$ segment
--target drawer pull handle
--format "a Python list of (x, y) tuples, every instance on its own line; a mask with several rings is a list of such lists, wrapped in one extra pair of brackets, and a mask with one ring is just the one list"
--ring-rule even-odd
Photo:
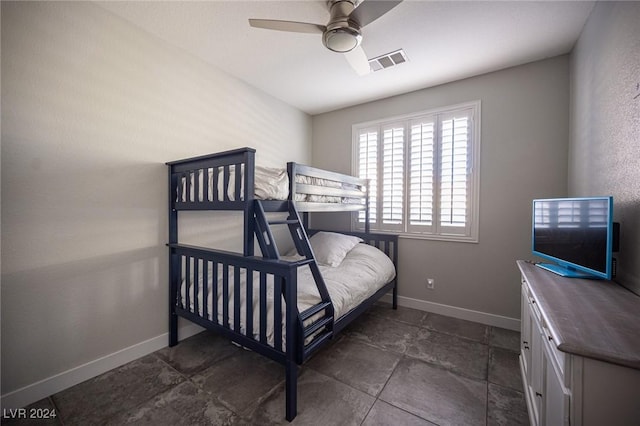
[(529, 344), (528, 343), (528, 341), (523, 341), (522, 343), (525, 345)]
[(536, 392), (536, 396), (538, 397), (542, 397), (542, 394), (538, 392)]
[(553, 340), (553, 337), (552, 336), (548, 336), (548, 340), (551, 341)]
[(525, 345), (524, 348), (525, 349), (527, 349), (528, 351), (529, 347), (530, 346)]

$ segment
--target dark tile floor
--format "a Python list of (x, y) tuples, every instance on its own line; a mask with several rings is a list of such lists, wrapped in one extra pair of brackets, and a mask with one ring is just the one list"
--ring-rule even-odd
[[(402, 307), (395, 311), (380, 303), (345, 330), (337, 340), (320, 352), (301, 368), (298, 383), (298, 415), (292, 424), (313, 425), (525, 425), (528, 421), (518, 364), (519, 333)], [(183, 341), (175, 348), (166, 348), (54, 395), (33, 405), (56, 410), (58, 417), (49, 424), (78, 425), (113, 425), (136, 424), (161, 425), (264, 425), (287, 424), (284, 418), (284, 367), (249, 351), (236, 347), (223, 338), (204, 332)]]

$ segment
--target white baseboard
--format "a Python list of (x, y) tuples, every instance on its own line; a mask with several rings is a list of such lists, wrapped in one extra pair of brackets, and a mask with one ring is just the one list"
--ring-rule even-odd
[[(113, 353), (24, 387), (1, 396), (1, 406), (5, 409), (12, 409), (21, 408), (80, 383), (161, 349), (167, 346), (168, 338), (168, 332), (158, 336)], [(204, 329), (194, 324), (188, 324), (178, 330), (181, 341), (200, 332)]]
[[(398, 305), (411, 308), (470, 321), (476, 322), (487, 325), (516, 331), (520, 331), (520, 320), (503, 316), (442, 304), (402, 296), (398, 296)], [(392, 299), (389, 293), (381, 299), (391, 304)]]

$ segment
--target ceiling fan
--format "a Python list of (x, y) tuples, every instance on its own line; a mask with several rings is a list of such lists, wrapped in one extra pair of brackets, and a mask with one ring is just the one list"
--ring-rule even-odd
[(347, 60), (352, 67), (360, 76), (370, 72), (370, 66), (366, 55), (361, 46), (362, 36), (361, 29), (382, 16), (399, 4), (402, 0), (394, 1), (364, 0), (327, 0), (330, 16), (327, 25), (290, 21), (262, 19), (249, 19), (249, 23), (252, 27), (291, 32), (322, 34), (322, 41), (325, 47), (335, 52), (344, 53)]

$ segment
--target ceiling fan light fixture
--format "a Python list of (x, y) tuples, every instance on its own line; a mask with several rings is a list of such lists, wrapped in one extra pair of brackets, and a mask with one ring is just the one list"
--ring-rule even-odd
[[(361, 28), (378, 19), (399, 4), (402, 0), (367, 1), (357, 0), (326, 0), (330, 16), (326, 26), (312, 23), (263, 19), (248, 19), (251, 27), (291, 32), (322, 34), (323, 45), (328, 49), (335, 52), (344, 54), (348, 62), (358, 75), (370, 74), (372, 67), (371, 63), (361, 46), (362, 38)], [(376, 62), (379, 67), (383, 67), (382, 63)]]
[(352, 27), (338, 27), (340, 28), (330, 29), (324, 32), (323, 37), (323, 44), (329, 49), (335, 52), (343, 53), (348, 52), (356, 48), (362, 42), (362, 36), (359, 30)]

